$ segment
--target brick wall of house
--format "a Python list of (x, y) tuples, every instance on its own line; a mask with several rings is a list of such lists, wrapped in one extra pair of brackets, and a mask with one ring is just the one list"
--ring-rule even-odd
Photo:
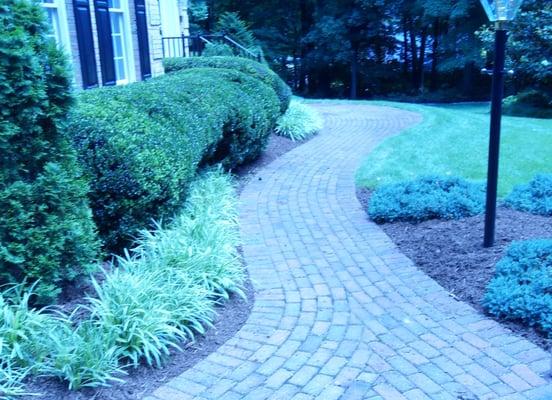
[(164, 70), (162, 64), (162, 50), (161, 21), (159, 4), (159, 0), (147, 0), (146, 5), (146, 9), (148, 24), (148, 32), (150, 51), (150, 57), (152, 69), (152, 75), (157, 76), (163, 74)]
[[(148, 24), (148, 35), (152, 75), (157, 76), (164, 73), (162, 62), (163, 53), (162, 48), (162, 31), (159, 2), (164, 0), (146, 0), (146, 13)], [(76, 88), (82, 88), (82, 76), (80, 63), (77, 33), (75, 22), (74, 9), (72, 0), (65, 0), (69, 36), (71, 44), (71, 60), (75, 84)], [(133, 62), (136, 80), (141, 80), (141, 73), (138, 40), (135, 8), (135, 4), (134, 0), (128, 0), (131, 37), (132, 37)], [(90, 13), (98, 79), (100, 86), (102, 85), (101, 67), (94, 5), (94, 1), (90, 0)], [(178, 0), (180, 13), (181, 29), (183, 34), (188, 34), (188, 20), (187, 16), (188, 0)]]
[(80, 64), (80, 58), (75, 21), (75, 16), (74, 12), (73, 3), (71, 0), (65, 0), (66, 10), (66, 14), (68, 22), (68, 31), (71, 45), (70, 49), (71, 55), (71, 60), (70, 58), (75, 85), (78, 88), (82, 88), (83, 84), (82, 80), (82, 76)]

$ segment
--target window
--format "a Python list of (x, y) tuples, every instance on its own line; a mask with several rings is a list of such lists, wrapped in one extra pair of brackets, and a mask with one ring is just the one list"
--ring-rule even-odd
[(132, 45), (130, 34), (130, 24), (128, 16), (128, 5), (127, 0), (108, 0), (112, 36), (115, 72), (117, 84), (124, 84), (134, 80), (134, 71)]
[(45, 10), (52, 29), (51, 33), (48, 36), (54, 39), (58, 44), (61, 47), (68, 53), (70, 52), (70, 44), (64, 0), (42, 0), (41, 3)]

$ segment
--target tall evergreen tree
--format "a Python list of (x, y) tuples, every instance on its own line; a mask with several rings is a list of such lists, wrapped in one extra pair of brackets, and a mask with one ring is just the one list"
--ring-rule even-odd
[(60, 291), (60, 284), (65, 280), (71, 280), (90, 270), (97, 254), (95, 231), (87, 201), (87, 186), (81, 176), (72, 147), (59, 127), (71, 102), (70, 85), (64, 55), (47, 36), (49, 28), (42, 7), (28, 0), (0, 0), (0, 248), (0, 278), (1, 282), (39, 281), (36, 290), (43, 300), (53, 299)]

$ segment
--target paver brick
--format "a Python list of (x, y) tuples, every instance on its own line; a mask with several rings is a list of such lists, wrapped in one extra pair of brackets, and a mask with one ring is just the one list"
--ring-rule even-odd
[(325, 116), (326, 127), (319, 135), (264, 167), (245, 186), (241, 194), (240, 219), (243, 254), (255, 291), (255, 301), (250, 317), (237, 334), (215, 352), (169, 383), (159, 388), (144, 400), (195, 400), (292, 399), (300, 400), (325, 399), (416, 399), (447, 400), (470, 399), (486, 400), (514, 398), (528, 400), (552, 399), (552, 386), (543, 376), (550, 368), (550, 355), (523, 339), (516, 336), (462, 302), (458, 302), (403, 255), (378, 226), (370, 222), (355, 196), (354, 174), (361, 160), (384, 138), (420, 121), (418, 114), (364, 103), (331, 102), (315, 105)]

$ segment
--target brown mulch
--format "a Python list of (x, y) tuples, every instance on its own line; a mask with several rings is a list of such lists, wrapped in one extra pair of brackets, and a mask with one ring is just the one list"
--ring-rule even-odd
[[(416, 224), (405, 222), (388, 223), (379, 225), (401, 250), (406, 255), (420, 268), (458, 299), (467, 302), (480, 312), (484, 313), (481, 302), (487, 285), (494, 275), (495, 265), (503, 256), (505, 250), (512, 241), (540, 238), (552, 238), (552, 221), (550, 217), (539, 216), (498, 206), (496, 225), (496, 239), (495, 246), (491, 248), (483, 248), (484, 214), (459, 220), (431, 220)], [(517, 334), (524, 337), (546, 350), (551, 347), (552, 342), (534, 329), (520, 323), (498, 321)], [(361, 188), (357, 193), (359, 199), (365, 210), (368, 203), (370, 192)]]
[[(104, 400), (136, 400), (144, 397), (171, 379), (181, 374), (209, 355), (237, 333), (247, 320), (254, 302), (254, 290), (248, 277), (245, 287), (246, 300), (233, 295), (229, 302), (217, 308), (217, 317), (213, 328), (209, 329), (204, 336), (198, 336), (195, 342), (185, 344), (182, 352), (174, 351), (165, 366), (159, 369), (146, 366), (128, 370), (128, 375), (123, 377), (125, 383), (121, 384), (117, 383), (110, 387), (106, 388), (84, 389), (79, 391), (68, 391), (67, 384), (50, 378), (31, 378), (27, 383), (27, 390), (32, 393), (41, 393), (41, 396), (28, 396), (23, 399), (52, 400), (83, 400), (87, 399)], [(257, 160), (234, 171), (236, 178), (238, 192), (241, 192), (246, 184), (259, 169), (301, 144), (279, 136), (271, 135), (267, 148)], [(89, 284), (78, 288), (66, 288), (64, 295), (65, 303), (60, 305), (63, 310), (69, 311), (74, 309), (75, 305), (82, 302), (82, 293), (91, 291)]]

